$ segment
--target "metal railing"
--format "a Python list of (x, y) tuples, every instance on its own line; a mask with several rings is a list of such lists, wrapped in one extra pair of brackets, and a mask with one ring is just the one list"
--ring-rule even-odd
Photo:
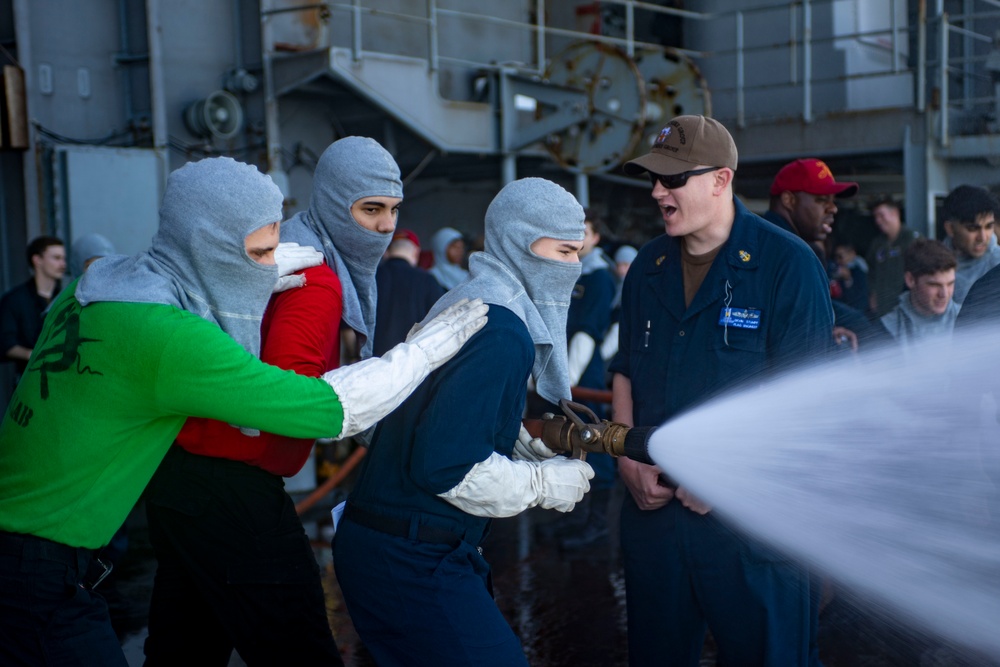
[[(364, 0), (353, 0), (349, 3), (322, 2), (305, 5), (275, 7), (262, 9), (262, 18), (293, 12), (319, 11), (334, 23), (338, 15), (347, 17), (350, 28), (349, 44), (331, 44), (327, 46), (349, 46), (355, 60), (360, 61), (369, 53), (392, 53), (382, 47), (377, 51), (366, 51), (364, 39), (366, 19), (377, 18), (395, 20), (407, 25), (423, 26), (427, 34), (427, 58), (429, 71), (437, 71), (443, 61), (488, 70), (515, 67), (541, 75), (546, 69), (549, 39), (560, 37), (616, 46), (633, 56), (637, 49), (669, 50), (661, 44), (635, 40), (635, 12), (639, 10), (649, 16), (658, 14), (700, 20), (709, 15), (632, 0), (602, 0), (601, 5), (621, 6), (625, 13), (627, 29), (622, 37), (599, 34), (546, 24), (544, 19), (546, 0), (535, 0), (535, 22), (518, 21), (479, 12), (441, 7), (437, 0), (426, 0), (426, 12), (420, 15), (386, 10), (365, 5)], [(490, 59), (472, 60), (446, 55), (441, 52), (442, 31), (441, 24), (443, 19), (458, 19), (481, 24), (523, 31), (531, 35), (534, 43), (534, 54), (530, 62), (498, 62)], [(677, 52), (696, 55), (696, 52), (674, 47)]]
[[(939, 137), (943, 146), (949, 146), (950, 137), (956, 134), (979, 133), (996, 133), (1000, 124), (1000, 87), (1000, 32), (1000, 3), (993, 0), (978, 0), (978, 4), (990, 6), (991, 11), (976, 11), (954, 15), (943, 12), (938, 18), (939, 26), (938, 61), (943, 64), (938, 68), (938, 85), (941, 103), (940, 110)], [(952, 115), (959, 111), (964, 118), (973, 118), (973, 127), (953, 127)], [(993, 29), (993, 35), (981, 32), (983, 25)]]
[[(814, 18), (817, 7), (829, 7), (831, 12), (842, 0), (801, 0), (792, 3), (780, 2), (756, 6), (750, 9), (716, 13), (703, 19), (715, 25), (732, 23), (733, 48), (701, 51), (696, 59), (703, 66), (726, 59), (734, 60), (735, 72), (732, 84), (709, 81), (714, 94), (731, 93), (735, 98), (735, 122), (738, 127), (745, 127), (754, 114), (754, 109), (747, 109), (747, 90), (762, 91), (799, 90), (802, 105), (796, 117), (809, 124), (816, 116), (814, 91), (820, 84), (841, 83), (846, 85), (859, 80), (909, 73), (915, 70), (918, 74), (926, 70), (925, 50), (918, 49), (918, 63), (914, 68), (905, 63), (906, 52), (900, 47), (913, 31), (920, 31), (926, 18), (921, 18), (917, 26), (900, 26), (897, 19), (898, 9), (905, 6), (905, 0), (888, 0), (889, 25), (885, 28), (832, 33), (821, 37), (815, 35)], [(884, 49), (891, 55), (888, 67), (861, 72), (838, 72), (830, 76), (818, 76), (814, 71), (814, 50), (825, 45), (843, 45), (853, 43)], [(771, 41), (751, 46), (747, 44), (747, 19), (767, 13), (786, 13), (787, 34), (781, 41)], [(755, 55), (783, 56), (788, 64), (788, 77), (763, 82), (747, 80), (747, 61)], [(841, 108), (824, 108), (824, 113), (838, 113), (853, 110), (846, 106)], [(922, 111), (923, 95), (914, 95), (918, 109)], [(883, 37), (888, 46), (880, 43)]]
[[(817, 101), (816, 90), (824, 86), (850, 86), (864, 80), (905, 75), (912, 77), (912, 92), (877, 108), (908, 108), (922, 114), (929, 109), (939, 115), (935, 131), (943, 146), (953, 131), (952, 114), (957, 107), (966, 113), (979, 109), (988, 114), (997, 103), (995, 93), (981, 94), (982, 82), (990, 78), (985, 66), (990, 56), (977, 51), (975, 44), (995, 44), (995, 37), (983, 33), (980, 25), (1000, 24), (1000, 0), (965, 0), (965, 6), (988, 10), (957, 15), (945, 13), (943, 0), (937, 0), (930, 16), (926, 0), (916, 3), (916, 16), (902, 24), (897, 16), (911, 5), (904, 0), (889, 0), (882, 6), (888, 10), (888, 23), (875, 29), (842, 31), (819, 35), (814, 24), (818, 10), (832, 12), (845, 6), (845, 0), (802, 0), (761, 5), (752, 8), (713, 13), (701, 13), (632, 0), (601, 0), (600, 6), (616, 7), (625, 14), (623, 35), (596, 34), (545, 23), (546, 0), (535, 0), (532, 21), (514, 20), (475, 11), (442, 7), (438, 0), (425, 0), (424, 12), (415, 15), (368, 6), (363, 0), (338, 3), (323, 3), (269, 10), (262, 12), (322, 11), (335, 23), (339, 15), (350, 28), (349, 45), (355, 61), (366, 57), (365, 30), (371, 19), (391, 20), (422, 27), (426, 32), (426, 55), (429, 72), (436, 72), (445, 64), (486, 70), (512, 67), (541, 76), (554, 40), (584, 40), (619, 47), (631, 56), (641, 49), (667, 51), (667, 46), (636, 39), (637, 15), (644, 21), (658, 14), (683, 20), (687, 26), (698, 25), (717, 36), (729, 30), (731, 47), (704, 49), (672, 49), (692, 58), (704, 70), (715, 70), (707, 76), (714, 100), (729, 95), (733, 101), (730, 109), (715, 103), (715, 115), (732, 119), (738, 127), (774, 120), (775, 116), (748, 99), (752, 93), (796, 94), (800, 101), (797, 108), (783, 110), (785, 117), (811, 123), (819, 116), (857, 111), (847, 102)], [(445, 52), (449, 32), (441, 26), (449, 19), (524, 32), (533, 45), (531, 58), (518, 62), (466, 58)], [(884, 68), (817, 73), (815, 56), (818, 49), (845, 50), (853, 45), (888, 56)], [(750, 63), (761, 56), (787, 62), (787, 74), (774, 78), (775, 71), (757, 72)], [(783, 26), (772, 25), (764, 34), (747, 27), (748, 22), (768, 13), (784, 16)], [(387, 53), (380, 43), (378, 53)]]
[[(741, 128), (754, 120), (766, 120), (747, 107), (747, 91), (795, 89), (802, 95), (798, 119), (809, 124), (818, 115), (813, 92), (819, 85), (841, 82), (845, 85), (866, 79), (910, 74), (915, 82), (911, 103), (895, 106), (911, 108), (920, 113), (934, 112), (933, 132), (940, 145), (947, 146), (952, 135), (990, 133), (1000, 130), (1000, 58), (1000, 0), (964, 0), (965, 14), (951, 14), (944, 11), (945, 3), (939, 0), (929, 15), (926, 0), (917, 2), (915, 20), (900, 26), (897, 10), (910, 7), (904, 0), (888, 1), (889, 26), (874, 30), (860, 30), (817, 37), (813, 29), (815, 10), (824, 5), (834, 6), (841, 0), (801, 0), (795, 3), (774, 3), (747, 10), (715, 14), (704, 19), (717, 24), (729, 18), (734, 25), (733, 48), (700, 52), (696, 59), (703, 67), (714, 61), (730, 57), (735, 63), (734, 82), (728, 86), (710, 78), (709, 82), (716, 100), (728, 91), (735, 96), (735, 124)], [(890, 55), (886, 67), (862, 72), (844, 72), (825, 77), (817, 76), (814, 70), (813, 51), (822, 46), (847, 41), (882, 48)], [(747, 16), (778, 10), (787, 11), (789, 36), (781, 42), (747, 46), (745, 24)], [(755, 53), (782, 52), (787, 54), (789, 71), (786, 79), (763, 84), (747, 82), (746, 62)], [(822, 108), (822, 113), (835, 114), (857, 110), (849, 106)], [(970, 122), (957, 127), (952, 118), (957, 110)], [(981, 119), (992, 119), (995, 125), (984, 129)]]

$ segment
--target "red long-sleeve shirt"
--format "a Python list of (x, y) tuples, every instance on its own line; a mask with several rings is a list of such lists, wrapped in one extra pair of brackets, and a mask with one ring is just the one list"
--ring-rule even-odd
[[(261, 331), (262, 345), (260, 358), (267, 363), (305, 375), (316, 377), (340, 365), (339, 330), (342, 311), (342, 288), (339, 278), (329, 266), (323, 264), (300, 272), (306, 276), (306, 285), (273, 295), (263, 318)], [(314, 441), (263, 433), (256, 437), (244, 436), (237, 428), (218, 421), (200, 418), (190, 418), (176, 439), (177, 444), (193, 454), (242, 461), (281, 476), (292, 476), (300, 470), (312, 452)]]

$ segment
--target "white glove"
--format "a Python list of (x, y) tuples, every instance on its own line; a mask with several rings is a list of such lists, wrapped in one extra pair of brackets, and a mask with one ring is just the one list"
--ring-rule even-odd
[(538, 462), (514, 461), (494, 452), (488, 459), (476, 464), (458, 485), (438, 496), (466, 513), (480, 517), (499, 518), (513, 516), (531, 507), (538, 506), (563, 512), (570, 512), (590, 488), (589, 480), (595, 475), (593, 469), (584, 461), (562, 457), (557, 457)]
[(440, 313), (407, 342), (398, 344), (381, 357), (375, 357), (327, 372), (322, 377), (336, 392), (343, 410), (343, 428), (337, 439), (356, 434), (370, 427), (395, 409), (435, 370), (456, 354), (461, 347), (480, 329), (486, 324), (488, 306), (479, 299), (470, 301), (464, 299)]
[(560, 512), (570, 512), (590, 489), (589, 481), (595, 474), (591, 466), (582, 460), (563, 457), (555, 457), (535, 464), (541, 472), (541, 491), (538, 505), (544, 509), (553, 509)]
[(583, 374), (593, 357), (596, 346), (594, 339), (589, 335), (582, 332), (577, 332), (572, 338), (569, 343), (567, 353), (567, 361), (570, 383), (571, 386), (577, 386)]
[[(464, 343), (477, 331), (485, 325), (488, 306), (479, 299), (472, 300), (462, 299), (444, 310), (420, 328), (409, 333), (405, 342), (420, 347), (427, 356), (430, 364), (436, 368), (455, 355)], [(471, 326), (463, 338), (459, 332)]]
[(278, 270), (279, 278), (273, 290), (274, 294), (289, 289), (305, 286), (305, 277), (301, 275), (294, 275), (297, 271), (319, 265), (324, 261), (324, 255), (310, 246), (301, 246), (296, 243), (279, 243), (274, 252), (275, 263)]
[(538, 438), (532, 438), (522, 423), (519, 436), (514, 445), (512, 457), (515, 461), (519, 460), (537, 462), (554, 457), (557, 453), (550, 449)]

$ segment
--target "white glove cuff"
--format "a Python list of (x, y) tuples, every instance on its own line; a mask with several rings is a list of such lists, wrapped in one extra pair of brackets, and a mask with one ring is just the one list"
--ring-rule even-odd
[(375, 357), (328, 372), (321, 377), (334, 389), (341, 403), (344, 415), (343, 428), (337, 439), (344, 438), (358, 433), (370, 427), (398, 407), (420, 384), (432, 370), (425, 353), (416, 345), (403, 343), (394, 347), (381, 357)]
[(536, 464), (523, 461), (513, 461), (494, 451), (489, 458), (476, 464), (456, 486), (438, 496), (463, 511), (474, 516), (493, 518), (510, 517), (538, 504), (540, 498), (541, 484), (540, 471)]
[(336, 392), (343, 407), (344, 416), (343, 429), (338, 438), (350, 436), (369, 428), (401, 404), (421, 383), (432, 372), (454, 356), (470, 337), (486, 324), (488, 307), (480, 298), (470, 301), (464, 300), (444, 310), (409, 340), (394, 347), (380, 358), (373, 358), (328, 372), (322, 377)]

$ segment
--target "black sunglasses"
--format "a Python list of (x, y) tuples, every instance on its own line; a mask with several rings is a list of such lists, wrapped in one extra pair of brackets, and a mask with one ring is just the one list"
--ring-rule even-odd
[(666, 189), (677, 189), (685, 186), (689, 178), (721, 169), (721, 167), (709, 167), (698, 169), (670, 175), (662, 175), (648, 172), (651, 182), (654, 188), (658, 180)]

